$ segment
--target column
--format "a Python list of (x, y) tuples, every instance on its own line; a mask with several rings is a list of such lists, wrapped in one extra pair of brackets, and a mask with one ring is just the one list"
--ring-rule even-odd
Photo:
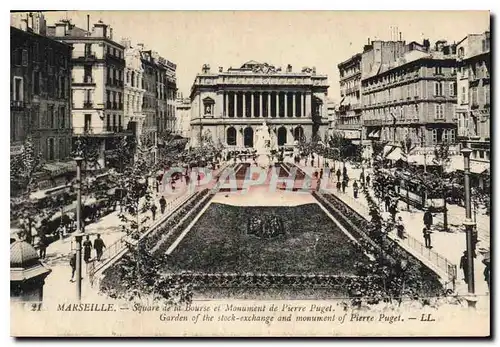
[(276, 92), (276, 117), (279, 117), (279, 92)]
[(254, 110), (254, 92), (252, 92), (251, 95), (251, 117), (253, 118), (255, 117)]
[(292, 108), (293, 106), (293, 117), (296, 117), (296, 94), (294, 91), (293, 96), (293, 101), (292, 106), (293, 104)]
[(300, 112), (302, 117), (305, 117), (305, 94), (303, 91), (301, 94), (301, 112)]
[(268, 106), (267, 106), (268, 108), (267, 113), (268, 111), (268, 116), (270, 119), (271, 115), (271, 94), (272, 93), (268, 92), (268, 100), (267, 102)]
[(237, 117), (237, 92), (234, 92), (234, 116)]
[(263, 97), (262, 92), (259, 92), (259, 115), (260, 117), (264, 117), (263, 106)]
[(224, 92), (225, 106), (225, 117), (228, 117), (229, 115), (228, 109), (229, 103), (229, 96), (228, 92)]
[(306, 97), (305, 110), (305, 115), (306, 117), (310, 115), (311, 113), (311, 93), (307, 93)]
[(288, 92), (285, 92), (284, 95), (284, 117), (288, 117), (287, 111), (288, 109), (287, 100), (288, 102)]
[(247, 92), (243, 93), (243, 115), (245, 118), (247, 114), (246, 113), (246, 93)]

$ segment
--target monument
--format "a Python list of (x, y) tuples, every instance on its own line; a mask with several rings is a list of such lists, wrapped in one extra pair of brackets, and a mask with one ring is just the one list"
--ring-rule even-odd
[(256, 160), (257, 164), (262, 167), (269, 167), (271, 160), (270, 158), (271, 154), (271, 139), (270, 130), (265, 121), (256, 131), (256, 137), (255, 148), (257, 157)]

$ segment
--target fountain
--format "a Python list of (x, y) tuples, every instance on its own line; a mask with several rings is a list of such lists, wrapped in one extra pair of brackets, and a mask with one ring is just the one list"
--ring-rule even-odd
[(259, 166), (265, 168), (269, 167), (271, 160), (271, 139), (270, 130), (265, 121), (256, 131), (256, 139), (255, 148), (257, 157), (256, 161)]

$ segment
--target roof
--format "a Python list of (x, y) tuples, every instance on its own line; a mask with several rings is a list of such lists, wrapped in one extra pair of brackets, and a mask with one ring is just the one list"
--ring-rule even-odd
[[(69, 29), (66, 36), (73, 37), (89, 37), (87, 36), (91, 34), (88, 31), (81, 28), (74, 26), (76, 25), (71, 25)], [(55, 36), (56, 32), (56, 30), (55, 26), (47, 26), (47, 36)]]
[(262, 64), (254, 60), (251, 60), (247, 62), (242, 65), (241, 68), (244, 68), (245, 66), (252, 65), (258, 65)]
[(28, 243), (24, 241), (14, 241), (10, 246), (10, 268), (27, 268), (35, 266), (39, 263), (39, 258), (37, 252), (33, 246)]

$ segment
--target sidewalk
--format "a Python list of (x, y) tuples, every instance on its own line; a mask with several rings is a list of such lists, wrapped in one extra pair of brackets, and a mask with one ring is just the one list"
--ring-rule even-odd
[[(47, 247), (47, 255), (45, 260), (42, 260), (52, 271), (46, 279), (44, 287), (44, 301), (60, 301), (65, 299), (72, 300), (76, 298), (76, 282), (70, 282), (71, 274), (71, 268), (69, 264), (71, 251), (76, 247), (74, 237), (71, 236), (64, 239), (55, 241)], [(91, 241), (93, 242), (96, 234), (100, 234), (107, 248), (112, 245), (125, 235), (121, 228), (122, 223), (119, 217), (119, 207), (117, 211), (105, 216), (95, 223), (87, 225), (84, 232), (91, 235)], [(87, 274), (87, 265), (82, 262), (82, 298), (96, 297), (97, 293), (96, 289), (92, 289), (89, 282)], [(167, 211), (172, 207), (170, 203), (180, 196), (188, 193), (185, 181), (177, 183), (175, 193), (169, 195), (165, 194), (164, 196), (167, 201)], [(154, 201), (158, 208), (157, 212), (156, 219), (160, 218), (161, 214), (159, 206), (159, 200), (162, 195), (161, 188), (159, 193), (154, 192)], [(148, 216), (151, 217), (151, 212), (148, 211), (140, 217)], [(152, 224), (153, 220), (151, 218), (146, 222), (146, 226)], [(96, 254), (93, 248), (91, 255), (93, 260)]]
[[(448, 260), (453, 264), (457, 264), (457, 292), (463, 294), (467, 293), (467, 286), (463, 279), (463, 273), (459, 267), (460, 259), (466, 247), (466, 235), (461, 227), (460, 231), (451, 232), (441, 232), (437, 231), (433, 232), (431, 240), (433, 246), (432, 250)], [(423, 216), (424, 212), (414, 209), (406, 211), (406, 203), (401, 202), (399, 208), (398, 216), (401, 216), (405, 225), (405, 232), (420, 242), (424, 243), (422, 232), (423, 224)], [(361, 190), (356, 200), (353, 196), (352, 184), (351, 182), (345, 194), (336, 192), (336, 190), (330, 191), (364, 216), (368, 216), (368, 204)], [(483, 295), (488, 292), (487, 286), (483, 275), (484, 265), (481, 261), (483, 257), (477, 252), (478, 253), (474, 263), (476, 294)], [(355, 169), (346, 164), (349, 175), (353, 180), (359, 178), (362, 169)], [(451, 205), (455, 208), (451, 209), (449, 214), (457, 213), (449, 220), (450, 225), (458, 221), (458, 214), (462, 208)], [(385, 218), (389, 217), (388, 213), (383, 212)], [(365, 169), (365, 176), (371, 170)], [(383, 206), (380, 211), (384, 211)]]

